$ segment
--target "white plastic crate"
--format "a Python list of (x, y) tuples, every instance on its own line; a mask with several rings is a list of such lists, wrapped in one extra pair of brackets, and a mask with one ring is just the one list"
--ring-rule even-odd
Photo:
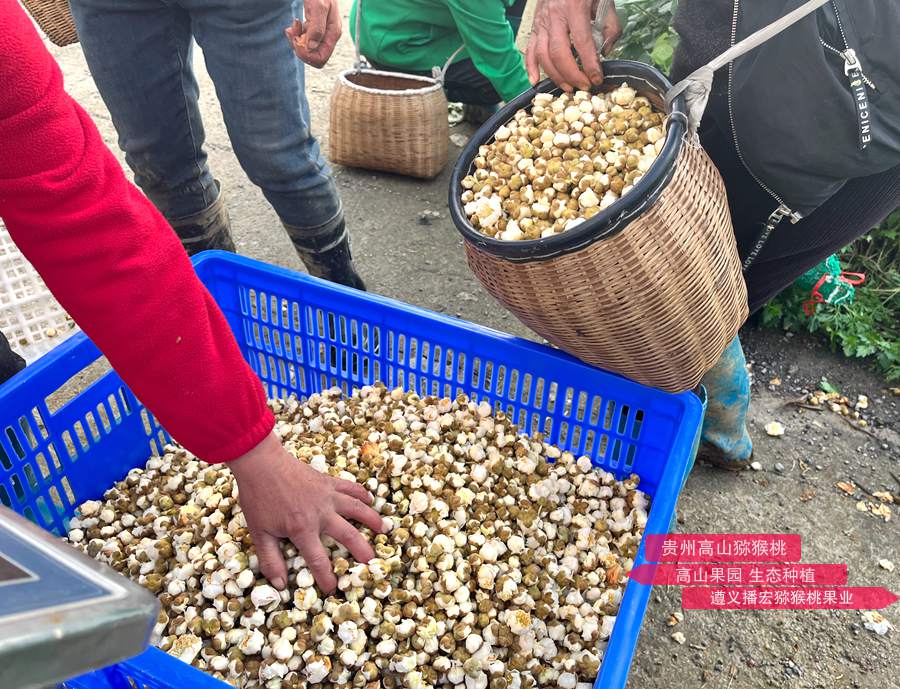
[(47, 288), (38, 274), (12, 241), (4, 225), (0, 222), (0, 330), (8, 339), (13, 350), (30, 363), (52, 349), (78, 329)]

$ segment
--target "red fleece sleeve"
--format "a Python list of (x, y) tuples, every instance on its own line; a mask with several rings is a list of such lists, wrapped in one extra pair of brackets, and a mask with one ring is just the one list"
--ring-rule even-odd
[(233, 460), (256, 446), (275, 425), (261, 384), (242, 357), (225, 318), (196, 275), (176, 235), (152, 204), (128, 181), (87, 114), (64, 92), (61, 72), (16, 0), (0, 0), (0, 213), (12, 237), (62, 305), (103, 352), (135, 394), (179, 442), (202, 459), (212, 462)]

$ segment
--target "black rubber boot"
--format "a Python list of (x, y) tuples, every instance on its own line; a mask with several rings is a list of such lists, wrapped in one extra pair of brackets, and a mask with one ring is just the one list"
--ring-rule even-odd
[(1, 384), (23, 369), (24, 369), (26, 364), (25, 360), (13, 351), (8, 341), (2, 333), (0, 333), (0, 384)]
[(202, 251), (214, 249), (237, 252), (231, 236), (231, 228), (229, 216), (224, 201), (224, 195), (221, 190), (215, 202), (199, 213), (179, 219), (169, 220), (170, 224), (179, 236), (188, 255), (192, 256)]
[(320, 228), (297, 228), (285, 224), (286, 229), (302, 261), (311, 275), (363, 291), (367, 288), (353, 265), (349, 237), (342, 214)]

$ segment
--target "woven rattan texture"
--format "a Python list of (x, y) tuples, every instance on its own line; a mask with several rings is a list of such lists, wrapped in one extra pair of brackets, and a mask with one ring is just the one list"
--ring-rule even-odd
[(668, 391), (693, 389), (736, 334), (748, 314), (747, 299), (723, 183), (714, 166), (704, 151), (685, 144), (680, 155), (675, 174), (657, 202), (617, 234), (581, 250), (547, 260), (514, 263), (486, 253), (466, 241), (468, 263), (487, 290), (526, 325), (553, 344), (588, 363), (621, 374), (636, 381)]
[[(434, 84), (433, 80), (387, 76), (363, 72), (358, 75), (351, 71), (343, 74), (333, 90), (331, 100), (329, 155), (332, 161), (345, 166), (383, 171), (413, 177), (429, 179), (437, 175), (447, 163), (449, 130), (447, 118), (447, 102), (442, 89), (438, 88), (423, 93), (422, 89)], [(386, 91), (378, 94), (370, 89)], [(354, 84), (351, 79), (363, 84)], [(415, 90), (419, 93), (406, 93)]]
[(23, 5), (52, 43), (58, 46), (64, 46), (79, 42), (75, 23), (70, 10), (68, 0), (22, 0)]

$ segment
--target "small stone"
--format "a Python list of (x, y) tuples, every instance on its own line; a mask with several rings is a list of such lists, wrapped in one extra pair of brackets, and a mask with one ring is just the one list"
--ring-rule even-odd
[(782, 463), (778, 462), (774, 464), (774, 467), (775, 471), (779, 473), (784, 473), (785, 469), (784, 465)]
[(685, 635), (681, 632), (674, 632), (671, 637), (677, 644), (682, 645), (686, 643), (686, 639)]
[(882, 615), (876, 611), (867, 610), (861, 613), (863, 620), (863, 625), (867, 630), (871, 631), (880, 636), (886, 635), (888, 632), (893, 630), (893, 625)]
[(441, 217), (440, 212), (431, 210), (424, 210), (419, 214), (418, 219), (418, 224), (425, 226), (432, 225), (433, 221), (434, 220)]
[(667, 622), (668, 626), (673, 627), (680, 623), (684, 618), (684, 614), (680, 611), (674, 611), (670, 616)]
[(759, 461), (755, 461), (750, 464), (750, 468), (754, 471), (762, 471), (762, 465)]
[(889, 572), (895, 572), (895, 566), (893, 562), (887, 559), (880, 559), (878, 562), (879, 567)]
[(766, 433), (771, 437), (780, 437), (784, 435), (785, 431), (785, 427), (781, 423), (776, 421), (772, 421), (765, 426)]
[(463, 134), (458, 133), (450, 134), (450, 140), (453, 145), (459, 148), (463, 147), (468, 143), (469, 137)]

